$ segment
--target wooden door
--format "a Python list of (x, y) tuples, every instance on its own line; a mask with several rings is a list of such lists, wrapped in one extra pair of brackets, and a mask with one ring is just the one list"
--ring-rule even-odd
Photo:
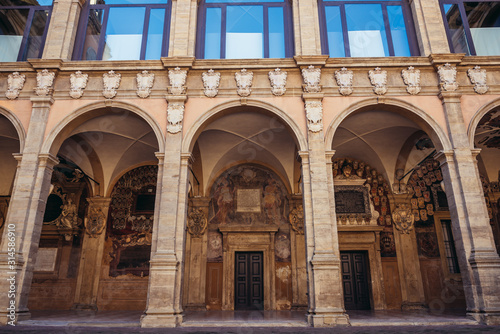
[(235, 252), (235, 310), (242, 309), (263, 309), (263, 252)]
[(368, 270), (366, 253), (362, 252), (341, 252), (341, 269), (343, 285), (345, 308), (349, 310), (363, 310), (370, 309), (370, 299), (368, 281)]

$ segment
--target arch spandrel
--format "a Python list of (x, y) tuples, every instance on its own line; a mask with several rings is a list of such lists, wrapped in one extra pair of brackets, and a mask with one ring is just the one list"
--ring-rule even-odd
[(14, 114), (11, 110), (7, 109), (4, 107), (0, 107), (0, 115), (1, 115), (8, 119), (15, 129), (16, 130), (19, 142), (19, 153), (23, 152), (25, 142), (26, 134), (26, 132), (23, 124), (16, 114)]

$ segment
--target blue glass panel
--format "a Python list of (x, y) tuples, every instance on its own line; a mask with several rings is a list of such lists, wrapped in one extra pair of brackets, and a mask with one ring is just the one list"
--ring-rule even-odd
[(53, 0), (37, 0), (39, 1), (33, 0), (1, 0), (0, 2), (0, 6), (52, 6)]
[(322, 0), (326, 2), (343, 1), (374, 1), (378, 2), (383, 1), (394, 1), (398, 2), (402, 0)]
[(410, 52), (407, 34), (402, 10), (401, 6), (387, 6), (387, 10), (389, 21), (391, 33), (395, 56), (411, 56)]
[(13, 62), (17, 61), (23, 38), (23, 36), (29, 13), (29, 8), (24, 9), (7, 9), (9, 10), (0, 9), (0, 17), (5, 21), (0, 23), (0, 62)]
[(146, 49), (145, 59), (160, 59), (162, 50), (165, 13), (165, 9), (150, 9), (150, 18), (148, 30), (147, 44)]
[(345, 57), (345, 52), (343, 35), (341, 19), (340, 12), (340, 7), (336, 6), (326, 6), (325, 9), (327, 32), (327, 37), (330, 57)]
[(449, 37), (455, 53), (465, 53), (466, 55), (470, 55), (470, 53), (467, 41), (465, 34), (463, 22), (459, 9), (458, 5), (454, 4), (455, 5), (446, 5), (446, 20), (448, 21), (449, 33)]
[(263, 18), (263, 6), (227, 6), (226, 31), (226, 46), (225, 50), (227, 59), (239, 59), (264, 58)]
[(29, 58), (38, 58), (41, 56), (40, 54), (43, 49), (42, 41), (44, 32), (48, 21), (48, 10), (36, 10), (34, 13), (26, 46), (23, 56), (22, 60), (25, 60)]
[(205, 42), (204, 59), (221, 59), (220, 49), (221, 51), (221, 8), (207, 8), (206, 17), (205, 38)]
[(53, 0), (39, 0), (37, 1), (40, 6), (51, 6), (53, 4)]
[(271, 7), (268, 9), (269, 31), (269, 58), (285, 58), (285, 49), (284, 26), (284, 21), (283, 8), (279, 7)]
[(468, 21), (473, 42), (477, 56), (487, 56), (500, 55), (500, 2), (465, 2), (464, 6)]
[(95, 3), (99, 4), (114, 5), (130, 5), (134, 4), (138, 5), (157, 4), (167, 4), (169, 0), (91, 0), (91, 4), (95, 4)]
[(382, 12), (382, 6), (379, 4), (349, 4), (345, 5), (350, 51), (352, 57), (378, 57), (389, 56), (386, 32)]
[(251, 2), (254, 3), (269, 3), (284, 2), (284, 0), (253, 0), (249, 1), (235, 0), (206, 0), (206, 3), (240, 3), (242, 4)]
[(142, 38), (144, 23), (145, 11), (145, 7), (112, 7), (109, 11), (109, 15), (107, 25), (105, 41), (105, 48), (103, 52), (102, 60), (136, 60), (140, 59), (140, 54), (142, 42)]
[(82, 60), (97, 60), (97, 55), (103, 21), (104, 11), (103, 9), (90, 9), (89, 14), (88, 23), (86, 31), (86, 36), (84, 42)]

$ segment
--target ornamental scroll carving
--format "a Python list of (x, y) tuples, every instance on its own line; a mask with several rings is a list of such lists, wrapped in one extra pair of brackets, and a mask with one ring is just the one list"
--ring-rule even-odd
[(103, 231), (105, 226), (106, 218), (104, 213), (100, 207), (90, 207), (89, 212), (87, 219), (85, 220), (85, 224), (86, 232), (91, 238), (95, 238), (99, 236)]
[(141, 98), (145, 98), (149, 97), (152, 88), (154, 83), (154, 77), (155, 79), (154, 73), (150, 73), (146, 70), (145, 70), (140, 73), (138, 73), (136, 77), (137, 87), (137, 93), (136, 91), (137, 96)]
[(353, 71), (349, 70), (346, 70), (348, 69), (344, 67), (339, 70), (335, 71), (335, 77), (337, 84), (339, 87), (339, 91), (341, 95), (346, 96), (352, 94), (353, 90), (352, 86), (353, 84)]
[(387, 91), (387, 71), (383, 70), (380, 70), (382, 69), (378, 67), (373, 70), (369, 70), (369, 77), (371, 84), (372, 84), (374, 93), (378, 95), (384, 95)]
[(181, 95), (185, 93), (186, 89), (185, 84), (186, 84), (187, 74), (187, 70), (181, 70), (178, 66), (174, 69), (169, 70), (168, 74), (170, 85), (169, 90), (170, 94), (175, 95)]
[(305, 68), (301, 71), (304, 83), (303, 88), (304, 92), (311, 93), (317, 93), (321, 91), (320, 81), (321, 77), (321, 70), (320, 68), (316, 68), (315, 69), (313, 65), (311, 65), (307, 68)]
[(55, 73), (53, 72), (49, 72), (46, 68), (42, 71), (37, 73), (37, 85), (35, 89), (35, 93), (39, 96), (46, 96), (52, 93), (53, 89), (52, 85), (55, 77)]
[(323, 129), (322, 116), (322, 105), (321, 101), (306, 101), (305, 103), (306, 115), (308, 122), (308, 127), (311, 132), (318, 132), (322, 130)]
[(202, 209), (200, 208), (195, 208), (188, 214), (187, 227), (188, 232), (195, 238), (200, 237), (203, 235), (207, 227), (207, 219)]
[(290, 211), (289, 217), (290, 223), (292, 228), (296, 233), (301, 235), (304, 234), (304, 214), (302, 205), (299, 205)]
[(440, 85), (441, 89), (445, 91), (455, 91), (458, 89), (458, 85), (456, 81), (456, 76), (457, 72), (456, 67), (452, 66), (448, 63), (444, 65), (438, 66), (438, 73)]
[(286, 85), (287, 77), (287, 73), (286, 71), (282, 71), (278, 68), (277, 67), (274, 71), (270, 71), (268, 74), (269, 79), (271, 84), (271, 90), (274, 96), (281, 96), (285, 94), (286, 90), (285, 85)]
[(114, 98), (115, 97), (117, 93), (116, 89), (118, 89), (120, 85), (121, 81), (121, 74), (118, 74), (111, 70), (107, 73), (103, 73), (103, 86), (104, 84), (103, 96), (107, 98), (108, 99)]
[(72, 98), (77, 99), (83, 96), (83, 91), (86, 87), (88, 82), (88, 74), (84, 74), (80, 71), (78, 71), (70, 75), (70, 90), (69, 94)]
[(243, 69), (239, 72), (235, 72), (235, 79), (237, 86), (237, 91), (238, 95), (242, 97), (246, 97), (250, 95), (251, 93), (251, 88), (253, 80), (253, 72), (249, 72), (245, 69)]
[(167, 131), (173, 134), (180, 132), (182, 129), (182, 124), (184, 112), (185, 107), (183, 103), (175, 102), (169, 102), (167, 109), (167, 120), (168, 122), (167, 127)]
[(215, 70), (211, 69), (207, 72), (202, 73), (202, 79), (204, 86), (204, 92), (205, 96), (209, 97), (213, 97), (217, 96), (219, 87), (221, 74), (219, 72), (215, 72), (213, 71)]
[(420, 70), (416, 69), (412, 66), (411, 66), (407, 68), (409, 69), (403, 69), (402, 72), (402, 77), (404, 82), (407, 87), (406, 88), (407, 92), (412, 95), (416, 95), (421, 91), (420, 82)]
[(11, 74), (9, 74), (8, 79), (8, 89), (5, 94), (7, 98), (11, 100), (16, 99), (19, 95), (24, 85), (25, 81), (25, 75), (23, 74), (19, 74), (19, 72), (14, 72)]
[(486, 82), (487, 78), (485, 69), (481, 69), (480, 66), (476, 66), (472, 69), (469, 69), (467, 72), (469, 78), (472, 84), (474, 84), (474, 91), (479, 94), (485, 94), (489, 89)]
[(396, 208), (393, 213), (393, 219), (395, 226), (401, 233), (405, 234), (409, 234), (414, 228), (414, 217), (410, 208), (405, 204), (398, 204)]

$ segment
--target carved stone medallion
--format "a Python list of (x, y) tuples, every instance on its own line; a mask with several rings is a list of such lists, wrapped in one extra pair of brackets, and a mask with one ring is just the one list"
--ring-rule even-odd
[(287, 77), (287, 73), (286, 71), (282, 71), (278, 68), (277, 67), (274, 71), (270, 71), (268, 74), (269, 79), (271, 84), (271, 89), (272, 93), (276, 96), (283, 96), (286, 91), (285, 84), (286, 86)]
[(469, 69), (467, 72), (469, 78), (472, 84), (474, 84), (474, 91), (479, 94), (485, 94), (489, 89), (489, 88), (486, 83), (487, 79), (486, 75), (486, 71), (485, 69), (481, 69), (480, 66), (476, 66), (472, 69)]
[(111, 70), (107, 73), (103, 74), (103, 86), (104, 84), (103, 96), (109, 99), (113, 98), (115, 97), (117, 93), (116, 89), (118, 89), (120, 85), (121, 79), (121, 74), (118, 74)]
[(181, 70), (178, 66), (174, 69), (169, 70), (168, 74), (170, 85), (169, 90), (172, 95), (181, 95), (185, 93), (186, 89), (185, 84), (186, 84), (187, 74), (187, 70)]
[(292, 229), (298, 234), (304, 234), (304, 214), (302, 205), (299, 205), (290, 211), (289, 218)]
[(456, 76), (457, 72), (456, 67), (452, 66), (448, 63), (444, 65), (438, 66), (438, 73), (440, 85), (441, 89), (445, 91), (455, 91), (458, 89), (458, 85), (456, 81)]
[(414, 225), (414, 217), (410, 208), (405, 204), (398, 204), (396, 209), (393, 212), (393, 219), (395, 226), (400, 232), (405, 234), (409, 234), (412, 229), (413, 231)]
[(136, 91), (137, 96), (141, 98), (145, 98), (149, 97), (152, 88), (154, 83), (154, 79), (155, 77), (154, 73), (150, 73), (146, 70), (145, 70), (140, 73), (138, 73), (136, 77), (137, 87), (137, 93)]
[(311, 132), (318, 132), (322, 130), (323, 129), (322, 116), (322, 105), (321, 101), (306, 101), (305, 103), (306, 115), (308, 122), (308, 127)]
[(87, 234), (92, 238), (98, 237), (102, 232), (104, 230), (106, 219), (105, 215), (100, 207), (91, 207), (87, 218), (85, 221), (85, 226)]
[(8, 75), (8, 89), (5, 94), (8, 99), (13, 100), (11, 99), (16, 99), (19, 95), (24, 85), (25, 81), (25, 75), (23, 74), (19, 74), (19, 72), (14, 72), (14, 73)]
[(253, 80), (253, 72), (249, 72), (245, 69), (243, 69), (239, 72), (235, 72), (235, 78), (237, 86), (237, 91), (238, 95), (242, 97), (246, 97), (250, 95), (251, 93), (251, 88)]
[(209, 97), (213, 97), (217, 96), (219, 87), (221, 74), (219, 72), (215, 72), (211, 69), (207, 72), (202, 73), (202, 78), (204, 86), (204, 92), (205, 96)]
[(404, 82), (407, 87), (406, 88), (407, 92), (412, 95), (416, 95), (421, 91), (420, 82), (420, 70), (416, 69), (412, 66), (411, 66), (407, 68), (409, 69), (403, 69), (402, 72), (402, 77)]
[(52, 87), (55, 76), (55, 72), (49, 72), (46, 68), (42, 71), (37, 73), (37, 85), (35, 89), (35, 93), (39, 96), (46, 96), (52, 93), (53, 87)]
[(174, 134), (180, 132), (182, 129), (182, 123), (183, 119), (184, 109), (185, 108), (183, 103), (174, 102), (170, 102), (169, 104), (168, 102), (167, 113), (167, 120), (168, 122), (167, 127), (167, 131)]
[(83, 90), (86, 88), (88, 80), (88, 74), (84, 74), (80, 71), (78, 71), (70, 75), (70, 90), (69, 94), (72, 98), (77, 99), (83, 96)]
[(380, 70), (382, 69), (378, 67), (373, 70), (369, 70), (369, 75), (370, 81), (373, 87), (373, 91), (378, 95), (384, 95), (387, 91), (387, 71), (383, 70)]
[(335, 71), (335, 77), (337, 84), (339, 87), (339, 91), (341, 95), (346, 96), (352, 94), (353, 90), (352, 86), (353, 84), (353, 71), (349, 70), (346, 70), (348, 69), (344, 67), (339, 70)]
[(316, 93), (321, 91), (320, 81), (321, 77), (321, 70), (320, 68), (316, 68), (315, 69), (313, 65), (311, 65), (307, 68), (305, 68), (301, 71), (304, 83), (303, 88), (304, 92), (312, 93)]
[(187, 227), (189, 233), (194, 237), (201, 237), (204, 233), (206, 229), (207, 225), (207, 219), (202, 209), (198, 208), (199, 209), (194, 209), (188, 214)]

